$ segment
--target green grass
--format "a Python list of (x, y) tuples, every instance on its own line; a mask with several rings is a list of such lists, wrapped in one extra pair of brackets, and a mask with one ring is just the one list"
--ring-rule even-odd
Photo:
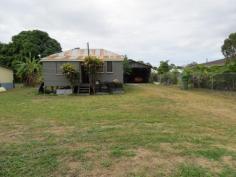
[(111, 152), (111, 155), (115, 157), (120, 157), (124, 156), (131, 157), (135, 156), (135, 153), (134, 152), (125, 150), (123, 147), (114, 147)]
[(178, 172), (173, 176), (178, 177), (212, 177), (212, 175), (205, 169), (204, 168), (190, 165), (185, 165), (181, 166), (178, 170)]
[(235, 152), (231, 152), (226, 150), (227, 149), (219, 148), (208, 148), (206, 149), (198, 150), (194, 152), (192, 152), (193, 154), (197, 156), (201, 156), (207, 158), (211, 160), (219, 160), (224, 156), (232, 156), (232, 158), (235, 158), (236, 156), (235, 157)]
[(183, 91), (178, 88), (150, 85), (141, 85), (133, 86), (125, 86), (125, 94), (121, 95), (86, 96), (50, 96), (38, 95), (35, 89), (29, 88), (21, 88), (0, 94), (0, 176), (22, 176), (26, 177), (37, 176), (137, 176), (143, 177), (148, 176), (235, 176), (236, 166), (236, 108), (235, 104), (236, 94), (232, 92), (214, 92), (207, 90), (199, 90)]

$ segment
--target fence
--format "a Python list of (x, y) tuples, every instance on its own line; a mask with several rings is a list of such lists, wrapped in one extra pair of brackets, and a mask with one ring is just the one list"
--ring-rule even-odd
[(206, 88), (214, 90), (219, 90), (232, 91), (236, 91), (236, 73), (226, 73), (222, 74), (216, 74), (208, 76), (209, 77), (199, 78), (194, 76), (193, 75), (191, 79), (192, 87), (197, 88)]
[(223, 90), (236, 91), (236, 73), (226, 73), (224, 74), (217, 74), (212, 77), (212, 80), (211, 89), (219, 90)]

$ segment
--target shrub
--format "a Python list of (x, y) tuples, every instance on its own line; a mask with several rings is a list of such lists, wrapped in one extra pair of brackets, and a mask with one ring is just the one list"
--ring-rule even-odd
[(158, 73), (154, 72), (152, 72), (150, 78), (150, 82), (158, 82)]
[(230, 62), (226, 62), (224, 66), (217, 66), (207, 67), (203, 65), (197, 65), (189, 67), (186, 67), (183, 72), (181, 77), (182, 83), (183, 88), (188, 88), (190, 84), (195, 88), (206, 88), (210, 89), (227, 90), (236, 90), (236, 60), (232, 59), (232, 61)]
[(31, 56), (29, 57), (25, 57), (25, 60), (23, 61), (19, 61), (15, 63), (15, 67), (17, 72), (16, 71), (16, 76), (22, 80), (24, 84), (24, 85), (29, 86), (34, 86), (39, 83), (40, 83), (41, 69), (41, 64), (35, 58), (31, 58)]
[(67, 63), (68, 64), (64, 64), (62, 67), (63, 73), (70, 83), (73, 88), (78, 85), (80, 77), (80, 73), (77, 71), (76, 70), (73, 64)]
[(178, 82), (179, 72), (177, 70), (173, 70), (175, 71), (172, 71), (159, 75), (159, 79), (160, 83), (167, 85), (177, 84)]

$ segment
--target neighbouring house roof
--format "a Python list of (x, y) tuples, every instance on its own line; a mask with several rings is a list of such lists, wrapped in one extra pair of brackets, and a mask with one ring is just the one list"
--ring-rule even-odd
[(202, 65), (209, 66), (223, 66), (225, 64), (226, 60), (227, 59), (221, 59), (217, 60), (211, 61), (204, 63), (202, 63)]
[[(88, 55), (88, 50), (86, 49), (82, 49), (76, 48), (74, 49), (68, 50), (64, 52), (57, 53), (43, 58), (41, 60), (42, 62), (51, 61), (84, 61), (85, 57), (89, 56)], [(104, 49), (90, 49), (90, 56), (95, 56), (104, 61), (122, 61), (124, 60), (124, 56), (109, 51)]]

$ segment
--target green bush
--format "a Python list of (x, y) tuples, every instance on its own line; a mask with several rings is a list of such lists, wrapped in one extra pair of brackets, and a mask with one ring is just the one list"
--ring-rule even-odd
[(172, 71), (170, 71), (166, 73), (159, 75), (159, 79), (160, 83), (164, 84), (165, 85), (176, 85), (178, 82), (178, 80), (180, 73), (176, 70)]
[(182, 83), (182, 87), (186, 89), (191, 85), (195, 88), (204, 88), (222, 90), (236, 90), (236, 60), (232, 59), (231, 62), (226, 62), (224, 66), (217, 66), (207, 67), (203, 65), (195, 65), (190, 67), (186, 67), (183, 72), (181, 78)]
[(67, 63), (62, 66), (63, 73), (70, 83), (72, 87), (74, 87), (78, 85), (79, 84), (80, 74), (75, 68), (73, 64)]
[(158, 82), (158, 73), (154, 72), (152, 72), (150, 77), (150, 81), (151, 83), (154, 82)]

